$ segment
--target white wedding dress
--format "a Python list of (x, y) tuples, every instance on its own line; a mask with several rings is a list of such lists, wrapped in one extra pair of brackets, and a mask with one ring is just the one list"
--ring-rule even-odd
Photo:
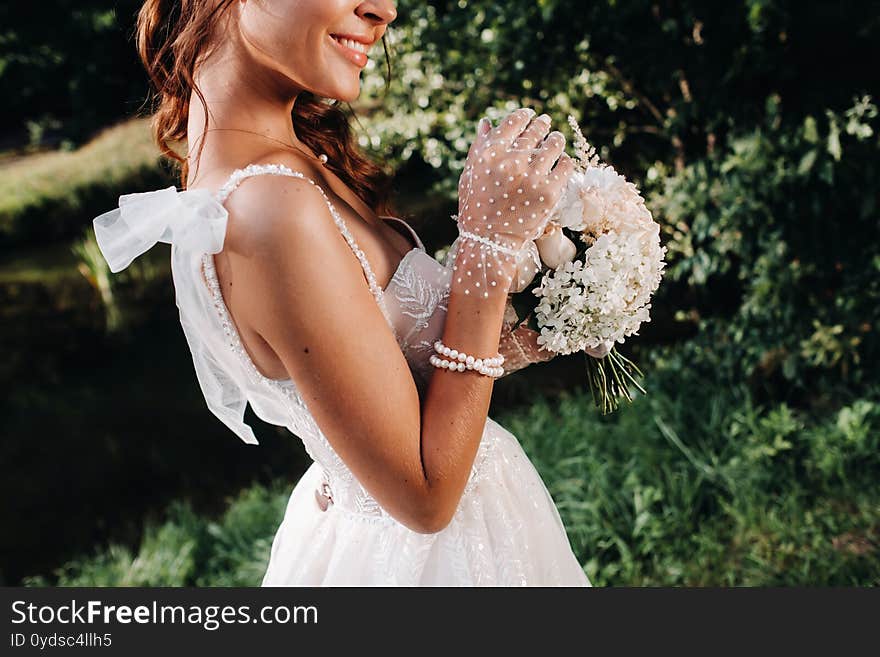
[(416, 232), (404, 221), (390, 216), (414, 241), (384, 291), (378, 285), (366, 259), (324, 190), (308, 177), (283, 165), (252, 165), (236, 171), (218, 191), (168, 189), (120, 197), (120, 207), (93, 220), (99, 245), (113, 272), (120, 270), (158, 241), (172, 243), (172, 271), (182, 327), (188, 341), (199, 382), (210, 410), (247, 443), (258, 442), (243, 417), (247, 402), (261, 420), (287, 428), (299, 438), (314, 462), (294, 487), (273, 542), (262, 586), (592, 586), (572, 550), (553, 499), (515, 437), (488, 417), (467, 486), (452, 521), (440, 532), (425, 535), (411, 530), (389, 515), (358, 481), (322, 433), (291, 380), (268, 379), (258, 371), (243, 346), (219, 289), (212, 254), (222, 251), (227, 217), (223, 202), (247, 178), (257, 175), (293, 176), (311, 182), (324, 197), (335, 222), (363, 266), (365, 277), (409, 364), (422, 398), (434, 369), (429, 360), (434, 340), (442, 336), (451, 270), (430, 256)]

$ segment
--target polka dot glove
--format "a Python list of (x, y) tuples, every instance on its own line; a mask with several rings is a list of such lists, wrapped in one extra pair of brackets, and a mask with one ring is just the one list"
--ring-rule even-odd
[(546, 115), (533, 119), (535, 111), (522, 108), (510, 113), (496, 128), (485, 118), (481, 120), (459, 181), (459, 213), (457, 217), (459, 234), (449, 251), (454, 272), (452, 284), (467, 293), (485, 297), (517, 291), (530, 282), (541, 267), (534, 241), (543, 234), (554, 207), (560, 199), (574, 167), (573, 160), (564, 152), (565, 138), (558, 130), (546, 135), (551, 123)]
[(520, 321), (510, 299), (508, 299), (500, 336), (498, 351), (504, 357), (503, 368), (505, 376), (520, 370), (534, 363), (546, 362), (554, 358), (558, 354), (538, 344), (537, 339), (540, 334), (528, 327), (528, 317)]

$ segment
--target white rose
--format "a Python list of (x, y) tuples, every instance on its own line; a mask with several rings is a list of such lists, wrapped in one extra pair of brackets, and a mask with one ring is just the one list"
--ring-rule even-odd
[(553, 269), (558, 268), (567, 262), (571, 262), (575, 257), (577, 249), (574, 243), (568, 238), (564, 234), (561, 227), (554, 223), (548, 223), (548, 227), (544, 234), (535, 241), (540, 257), (544, 264)]

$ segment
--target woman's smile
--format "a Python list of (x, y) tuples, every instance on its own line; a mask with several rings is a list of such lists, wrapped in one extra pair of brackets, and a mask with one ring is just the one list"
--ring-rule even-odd
[(330, 39), (334, 45), (348, 60), (362, 68), (367, 64), (368, 58), (367, 54), (369, 46), (347, 39), (330, 35)]

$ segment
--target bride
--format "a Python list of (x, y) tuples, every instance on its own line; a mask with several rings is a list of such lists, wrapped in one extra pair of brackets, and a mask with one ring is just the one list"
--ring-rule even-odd
[[(290, 429), (315, 461), (294, 488), (273, 543), (262, 585), (449, 586), (591, 586), (572, 550), (554, 501), (515, 437), (487, 416), (495, 378), (524, 364), (504, 360), (514, 336), (502, 337), (507, 296), (533, 257), (535, 245), (572, 169), (561, 132), (549, 131), (549, 118), (526, 109), (514, 110), (497, 127), (482, 119), (459, 183), (458, 237), (442, 264), (429, 255), (418, 234), (403, 220), (384, 214), (389, 187), (381, 169), (356, 151), (344, 115), (330, 102), (357, 99), (367, 52), (397, 16), (393, 0), (147, 0), (139, 14), (138, 49), (159, 95), (154, 127), (162, 152), (181, 161), (183, 192), (174, 188), (120, 197), (119, 207), (94, 219), (97, 242), (114, 273), (160, 241), (171, 244), (171, 265), (181, 323), (208, 408), (246, 443), (258, 442), (243, 418), (247, 403), (262, 420)], [(185, 139), (190, 147), (184, 159), (173, 152), (170, 143)]]

